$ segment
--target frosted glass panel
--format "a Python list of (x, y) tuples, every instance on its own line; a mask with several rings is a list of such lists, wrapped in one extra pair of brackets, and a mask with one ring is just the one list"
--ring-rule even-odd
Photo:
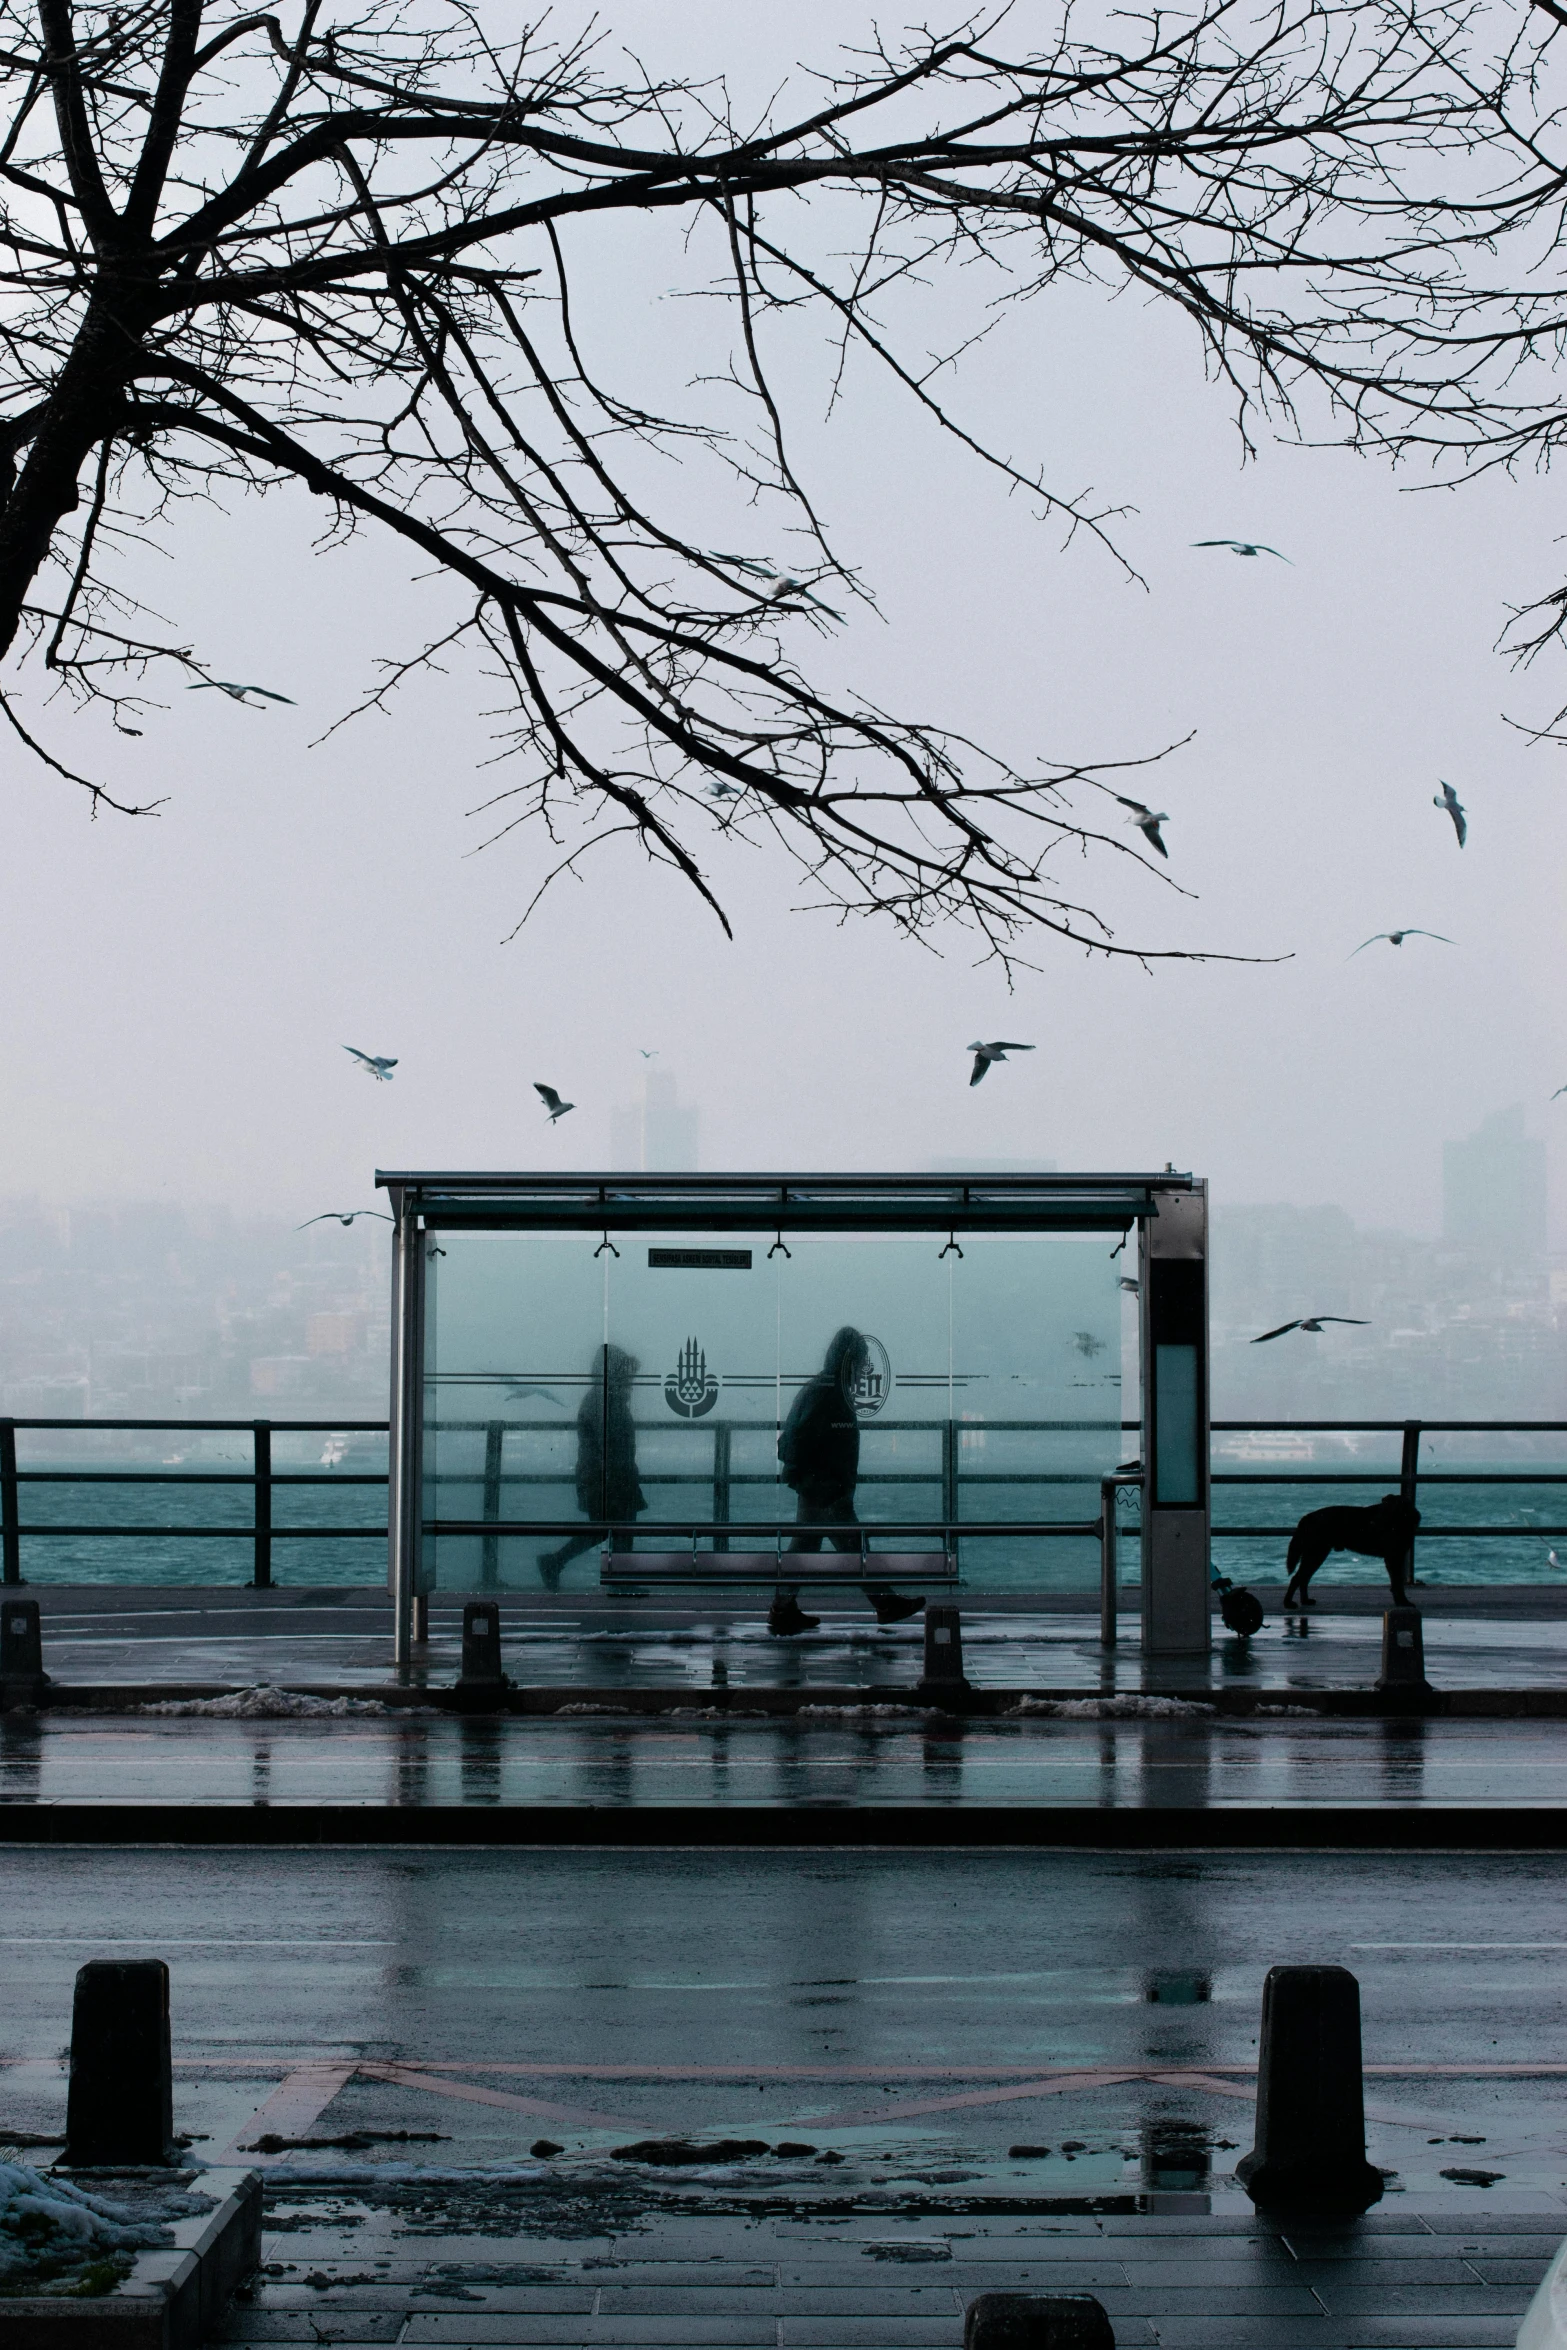
[[(424, 1499), (426, 1567), (445, 1588), (595, 1586), (606, 1531), (618, 1548), (702, 1546), (763, 1549), (798, 1541), (859, 1548), (940, 1548), (948, 1525), (998, 1528), (960, 1539), (965, 1581), (989, 1589), (1088, 1588), (1096, 1571), (1093, 1543), (1022, 1532), (1029, 1524), (1089, 1521), (1098, 1511), (1098, 1478), (1120, 1458), (1120, 1291), (1105, 1235), (870, 1233), (693, 1232), (646, 1234), (459, 1232), (436, 1235), (427, 1268)], [(477, 1531), (436, 1533), (456, 1520)]]

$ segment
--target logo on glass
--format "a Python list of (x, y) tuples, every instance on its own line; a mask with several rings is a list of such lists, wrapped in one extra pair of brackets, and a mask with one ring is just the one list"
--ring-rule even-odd
[(862, 1420), (874, 1417), (888, 1401), (894, 1385), (894, 1377), (887, 1350), (880, 1340), (867, 1333), (862, 1335), (865, 1354), (857, 1375), (849, 1385), (848, 1398), (858, 1418)]
[(704, 1351), (693, 1336), (681, 1348), (676, 1369), (666, 1377), (664, 1391), (667, 1404), (674, 1413), (686, 1419), (702, 1417), (712, 1410), (718, 1396), (719, 1379), (707, 1369)]

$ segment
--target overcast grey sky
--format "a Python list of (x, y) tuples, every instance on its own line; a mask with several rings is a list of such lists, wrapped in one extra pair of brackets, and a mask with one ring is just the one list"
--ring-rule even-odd
[[(1249, 466), (1189, 330), (1173, 315), (1083, 291), (1019, 313), (964, 367), (954, 405), (1053, 484), (1133, 506), (1120, 531), (1148, 593), (1084, 539), (1070, 548), (864, 369), (828, 425), (814, 329), (774, 341), (800, 459), (837, 543), (882, 604), (809, 660), (903, 714), (951, 724), (1016, 759), (1138, 756), (1195, 729), (1195, 740), (1147, 779), (1187, 901), (1117, 858), (1089, 869), (1122, 940), (1294, 958), (1276, 965), (1117, 966), (1044, 941), (1014, 995), (956, 931), (927, 952), (884, 929), (796, 911), (797, 878), (775, 853), (714, 845), (709, 869), (737, 927), (733, 945), (680, 883), (614, 848), (503, 944), (544, 868), (545, 843), (524, 832), (476, 855), (488, 825), (467, 813), (505, 777), (487, 758), (486, 680), (465, 663), (311, 749), (313, 739), (366, 685), (375, 656), (410, 649), (436, 620), (432, 597), (383, 546), (315, 558), (311, 500), (291, 493), (222, 517), (191, 511), (142, 576), (219, 675), (260, 680), (296, 697), (263, 713), (176, 689), (136, 744), (54, 712), (55, 737), (138, 796), (170, 795), (156, 820), (89, 819), (83, 796), (8, 750), (0, 925), (5, 1028), (0, 1190), (332, 1207), (368, 1203), (374, 1165), (594, 1166), (652, 1048), (702, 1110), (705, 1166), (916, 1166), (933, 1157), (1047, 1156), (1068, 1167), (1177, 1164), (1211, 1176), (1218, 1199), (1340, 1201), (1358, 1218), (1429, 1232), (1439, 1219), (1441, 1142), (1516, 1099), (1563, 1163), (1567, 1037), (1559, 1012), (1567, 751), (1531, 746), (1501, 718), (1545, 719), (1567, 696), (1567, 661), (1516, 677), (1492, 649), (1508, 610), (1562, 578), (1563, 499), (1549, 477), (1434, 494), (1342, 452), (1269, 447)], [(692, 370), (693, 307), (663, 297), (683, 276), (677, 228), (662, 221), (580, 249), (578, 331), (605, 378), (668, 395)], [(607, 21), (760, 97), (790, 55), (823, 59), (872, 14), (854, 6), (621, 5)], [(917, 348), (938, 348), (974, 313), (972, 287), (937, 288)], [(969, 1090), (967, 1040), (999, 1033), (1039, 1048)], [(703, 516), (721, 546), (782, 553), (739, 503)], [(1191, 540), (1230, 532), (1271, 541), (1293, 565), (1192, 550)], [(1450, 934), (1454, 948), (1418, 939), (1346, 959), (1367, 933), (1408, 923)], [(1430, 801), (1446, 777), (1470, 809), (1468, 849)], [(393, 1084), (372, 1085), (341, 1045), (400, 1057)], [(531, 1089), (540, 1077), (580, 1106), (551, 1130)]]

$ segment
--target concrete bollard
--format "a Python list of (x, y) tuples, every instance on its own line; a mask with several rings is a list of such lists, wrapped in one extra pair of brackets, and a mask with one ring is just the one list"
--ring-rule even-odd
[(1289, 2212), (1351, 2215), (1364, 2211), (1384, 2194), (1382, 2175), (1366, 2160), (1361, 2059), (1359, 1988), (1355, 1976), (1340, 1966), (1282, 1966), (1271, 1967), (1264, 1983), (1254, 2150), (1237, 2165), (1236, 2176), (1259, 2208)]
[(501, 1630), (499, 1610), (493, 1601), (465, 1603), (463, 1616), (461, 1673), (456, 1687), (459, 1699), (468, 1709), (479, 1710), (498, 1705), (508, 1684), (501, 1662)]
[(1382, 1664), (1377, 1687), (1382, 1690), (1412, 1689), (1423, 1690), (1429, 1687), (1424, 1671), (1422, 1618), (1413, 1605), (1390, 1608), (1383, 1614)]
[(0, 1605), (0, 1707), (37, 1704), (48, 1682), (42, 1663), (40, 1606), (36, 1598), (7, 1597)]
[(169, 1969), (162, 1960), (88, 1962), (76, 1975), (72, 2023), (65, 2162), (70, 2167), (109, 2168), (167, 2164), (174, 2161), (169, 1986)]
[(981, 2294), (965, 2308), (963, 2350), (1114, 2350), (1115, 2336), (1108, 2315), (1098, 2300), (1087, 2294), (1049, 2295), (994, 2291)]
[(934, 1692), (966, 1690), (969, 1686), (963, 1674), (960, 1611), (956, 1605), (945, 1603), (928, 1604), (925, 1612), (924, 1657), (921, 1687)]

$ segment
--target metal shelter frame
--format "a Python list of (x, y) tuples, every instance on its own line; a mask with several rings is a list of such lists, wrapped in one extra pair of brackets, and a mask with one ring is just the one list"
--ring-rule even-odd
[[(913, 1175), (909, 1174), (569, 1174), (376, 1171), (393, 1212), (389, 1582), (394, 1604), (394, 1665), (410, 1664), (416, 1599), (422, 1583), (426, 1268), (441, 1232), (524, 1230), (612, 1234), (704, 1231), (996, 1233), (1136, 1231), (1141, 1340), (1141, 1416), (1143, 1432), (1142, 1629), (1145, 1649), (1160, 1654), (1206, 1653), (1210, 1641), (1207, 1326), (1207, 1194), (1204, 1180), (1169, 1169), (1159, 1173)], [(924, 1528), (953, 1538), (985, 1529), (956, 1521)], [(712, 1532), (694, 1523), (669, 1532)]]

